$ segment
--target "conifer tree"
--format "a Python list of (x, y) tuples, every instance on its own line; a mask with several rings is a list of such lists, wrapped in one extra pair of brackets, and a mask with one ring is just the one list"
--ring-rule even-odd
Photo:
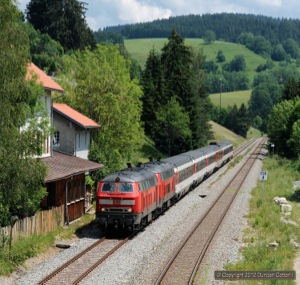
[(184, 44), (184, 41), (173, 28), (171, 35), (162, 50), (161, 62), (162, 62), (164, 76), (166, 84), (166, 96), (169, 98), (175, 96), (179, 99), (179, 103), (183, 106), (184, 110), (188, 112), (190, 123), (189, 125), (192, 135), (189, 140), (180, 140), (175, 144), (178, 148), (177, 152), (180, 152), (200, 147), (204, 145), (212, 137), (211, 128), (208, 123), (209, 119), (209, 106), (207, 99), (208, 94), (207, 94), (204, 81), (204, 75), (200, 69), (203, 59), (202, 53), (196, 53)]
[(166, 83), (166, 94), (167, 98), (172, 98), (170, 97), (176, 96), (180, 99), (180, 103), (186, 108), (187, 104), (187, 100), (191, 93), (191, 89), (190, 80), (192, 76), (192, 58), (190, 50), (186, 45), (185, 47), (184, 41), (177, 33), (174, 28), (167, 42), (162, 49), (161, 61), (162, 63), (164, 75)]
[(145, 127), (145, 133), (152, 137), (154, 136), (153, 131), (155, 123), (155, 113), (160, 106), (166, 104), (168, 100), (164, 97), (164, 91), (165, 86), (162, 68), (160, 58), (155, 49), (152, 49), (149, 54), (146, 63), (145, 69), (142, 75), (142, 81), (143, 91), (144, 95), (142, 99), (143, 104), (142, 119), (144, 123)]
[(246, 107), (244, 103), (243, 102), (238, 110), (238, 115), (236, 125), (236, 133), (244, 137), (245, 138), (247, 137), (247, 133), (250, 127), (250, 121), (247, 108)]
[[(164, 142), (170, 142), (170, 137), (165, 130), (160, 130), (159, 126), (169, 125), (173, 126), (173, 132), (180, 132), (180, 136), (172, 135), (172, 143), (167, 144), (173, 148), (167, 151), (173, 154), (181, 153), (205, 145), (212, 136), (211, 127), (209, 123), (209, 117), (211, 105), (208, 99), (208, 94), (206, 91), (204, 74), (200, 67), (203, 62), (203, 56), (201, 51), (195, 52), (184, 44), (184, 40), (173, 29), (168, 41), (162, 49), (162, 53), (160, 57), (156, 54), (155, 50), (151, 50), (148, 57), (142, 79), (142, 84), (144, 93), (143, 102), (143, 120), (145, 124), (146, 133), (153, 139), (161, 150), (166, 150)], [(171, 114), (176, 114), (177, 123), (171, 124), (162, 121), (168, 117), (162, 115), (162, 111)], [(184, 118), (187, 114), (189, 120), (185, 120), (179, 128), (178, 122), (178, 118)], [(177, 112), (167, 112), (166, 108), (176, 108)], [(188, 130), (186, 130), (185, 122), (188, 122)], [(159, 125), (156, 120), (159, 113)]]
[(94, 48), (96, 43), (92, 32), (88, 26), (85, 19), (86, 3), (75, 0), (31, 0), (27, 6), (26, 13), (26, 18), (34, 27), (36, 29), (43, 33), (49, 34), (51, 38), (59, 42), (64, 47), (65, 51), (71, 50), (82, 49), (89, 46)]

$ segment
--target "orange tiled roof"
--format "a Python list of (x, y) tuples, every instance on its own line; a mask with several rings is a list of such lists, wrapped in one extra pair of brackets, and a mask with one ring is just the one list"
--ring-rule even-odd
[(56, 112), (70, 120), (83, 128), (97, 128), (101, 127), (101, 126), (91, 119), (89, 118), (77, 111), (65, 104), (59, 103), (53, 103), (53, 108)]
[(37, 83), (42, 84), (43, 88), (60, 92), (64, 92), (63, 88), (58, 84), (50, 77), (43, 71), (34, 64), (32, 63), (30, 63), (27, 68), (26, 80), (27, 79), (29, 79), (33, 77), (33, 74), (37, 76), (38, 77), (37, 82)]

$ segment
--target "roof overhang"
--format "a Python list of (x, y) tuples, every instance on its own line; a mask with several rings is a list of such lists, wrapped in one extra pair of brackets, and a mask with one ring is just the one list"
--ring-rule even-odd
[(104, 167), (104, 165), (84, 159), (64, 154), (57, 151), (53, 151), (53, 156), (41, 159), (46, 165), (48, 169), (48, 172), (46, 176), (45, 181), (47, 183), (62, 180), (64, 180), (77, 175), (95, 171), (100, 169)]

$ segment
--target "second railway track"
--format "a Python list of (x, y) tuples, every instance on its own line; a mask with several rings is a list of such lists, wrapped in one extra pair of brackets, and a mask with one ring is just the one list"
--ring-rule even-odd
[(228, 210), (251, 168), (255, 160), (264, 146), (265, 139), (262, 139), (259, 144), (246, 161), (239, 171), (225, 188), (223, 192), (216, 201), (210, 208), (184, 241), (178, 248), (154, 284), (193, 284), (193, 279), (210, 244)]

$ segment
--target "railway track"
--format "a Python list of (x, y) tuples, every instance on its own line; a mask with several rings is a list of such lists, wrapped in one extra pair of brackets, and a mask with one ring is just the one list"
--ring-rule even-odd
[(86, 249), (61, 266), (51, 273), (38, 283), (40, 285), (51, 285), (68, 284), (66, 285), (74, 284), (78, 284), (86, 277), (107, 258), (127, 242), (131, 237), (126, 238), (121, 240), (109, 240), (104, 237), (94, 243)]
[(247, 142), (236, 149), (235, 149), (233, 153), (233, 157), (235, 158), (240, 154), (242, 153), (246, 150), (253, 144), (254, 144), (256, 140), (257, 139), (253, 138), (247, 141)]
[[(121, 240), (110, 240), (103, 238), (98, 240), (86, 249), (61, 266), (44, 278), (38, 283), (39, 285), (62, 284), (79, 284), (83, 280), (95, 269), (107, 258), (111, 255), (127, 242), (131, 237), (131, 236)], [(237, 149), (234, 153), (234, 157), (237, 157), (241, 153), (247, 149), (254, 141), (248, 141), (247, 143)]]
[[(255, 161), (261, 152), (261, 150), (264, 146), (266, 139), (261, 139), (254, 150), (238, 172), (224, 189), (224, 190), (215, 202), (200, 220), (181, 245), (175, 250), (173, 255), (157, 279), (154, 285), (163, 284), (192, 284), (195, 276), (208, 249), (211, 242), (221, 224), (233, 201)], [(248, 145), (244, 148), (240, 149), (241, 152), (250, 146)], [(236, 157), (240, 152), (236, 152), (235, 155)], [(253, 140), (250, 144), (255, 142)]]

